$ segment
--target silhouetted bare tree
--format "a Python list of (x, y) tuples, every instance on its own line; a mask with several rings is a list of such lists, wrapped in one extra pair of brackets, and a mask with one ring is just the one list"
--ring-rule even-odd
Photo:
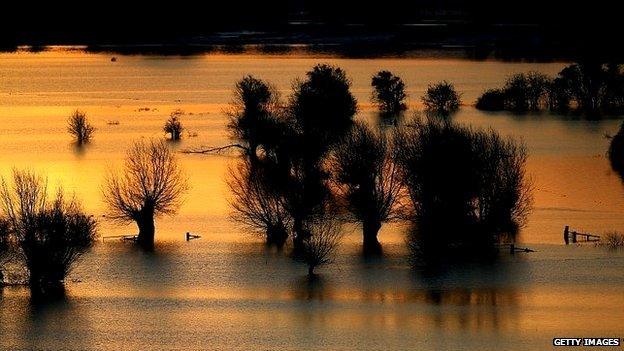
[(475, 131), (449, 122), (431, 120), (415, 121), (397, 132), (398, 158), (401, 166), (402, 178), (408, 191), (414, 212), (414, 220), (418, 227), (418, 231), (425, 246), (435, 248), (434, 253), (454, 247), (469, 248), (478, 251), (492, 249), (497, 240), (510, 234), (515, 234), (515, 230), (522, 225), (531, 207), (531, 185), (524, 173), (526, 154), (524, 147), (510, 139), (502, 139), (494, 132)]
[(527, 154), (525, 146), (509, 138), (503, 138), (493, 130), (473, 132), (473, 150), (481, 162), (477, 171), (479, 175), (479, 190), (476, 204), (478, 219), (481, 226), (487, 232), (497, 234), (506, 234), (515, 235), (520, 227), (524, 225), (532, 207), (532, 184), (525, 174), (525, 169)]
[(425, 109), (431, 112), (447, 115), (458, 110), (461, 104), (461, 96), (455, 89), (452, 83), (445, 81), (433, 85), (429, 85), (422, 99)]
[(234, 169), (230, 169), (230, 176), (227, 182), (233, 196), (230, 204), (234, 211), (233, 218), (252, 230), (265, 236), (267, 245), (275, 245), (279, 248), (283, 247), (288, 237), (291, 224), (291, 218), (284, 204), (282, 184), (279, 180), (279, 175), (272, 169), (272, 165), (262, 165), (256, 162), (246, 161)]
[(381, 248), (377, 234), (383, 223), (391, 220), (396, 219), (396, 205), (402, 191), (401, 183), (398, 177), (398, 168), (395, 163), (392, 147), (383, 133), (373, 131), (363, 123), (356, 122), (341, 144), (335, 149), (331, 162), (331, 166), (337, 186), (338, 192), (344, 200), (349, 213), (348, 220), (362, 223), (363, 231), (363, 244), (365, 253), (381, 253)]
[(180, 118), (184, 113), (183, 111), (178, 109), (178, 110), (173, 111), (163, 127), (163, 131), (167, 134), (169, 134), (172, 141), (176, 141), (180, 140), (182, 132), (183, 132), (184, 128), (181, 123)]
[(372, 100), (379, 108), (383, 113), (390, 114), (397, 114), (406, 109), (407, 107), (404, 101), (407, 97), (405, 90), (405, 85), (401, 78), (388, 71), (381, 71), (372, 77), (371, 85), (374, 89), (372, 96)]
[(303, 241), (302, 247), (297, 259), (308, 265), (308, 276), (313, 278), (315, 268), (332, 262), (332, 257), (339, 244), (342, 237), (340, 224), (333, 217), (319, 217), (305, 223), (305, 228), (310, 234)]
[(89, 123), (85, 113), (81, 111), (77, 110), (69, 117), (67, 131), (72, 135), (78, 144), (83, 144), (89, 142), (95, 130), (95, 128)]
[(107, 175), (103, 192), (104, 200), (108, 206), (110, 219), (125, 223), (135, 221), (139, 230), (138, 243), (144, 247), (149, 248), (153, 247), (155, 231), (154, 217), (162, 214), (171, 215), (175, 214), (181, 202), (181, 197), (187, 189), (187, 183), (178, 164), (175, 156), (163, 141), (136, 141), (127, 154), (122, 174), (111, 173)]
[(14, 171), (12, 186), (3, 178), (0, 193), (3, 220), (9, 225), (5, 228), (14, 238), (24, 262), (30, 274), (29, 283), (34, 294), (45, 294), (57, 292), (62, 289), (64, 279), (79, 259), (91, 246), (96, 237), (96, 223), (93, 217), (85, 214), (78, 203), (73, 199), (68, 201), (64, 198), (62, 190), (58, 190), (55, 198), (51, 200), (48, 198), (46, 182), (35, 174), (27, 171)]
[(280, 110), (279, 101), (279, 95), (277, 89), (273, 86), (250, 75), (243, 78), (237, 83), (234, 90), (234, 98), (226, 112), (230, 120), (228, 125), (232, 138), (246, 145), (249, 156), (253, 159), (257, 158), (257, 148), (263, 145), (272, 143), (278, 128), (277, 123), (277, 116)]

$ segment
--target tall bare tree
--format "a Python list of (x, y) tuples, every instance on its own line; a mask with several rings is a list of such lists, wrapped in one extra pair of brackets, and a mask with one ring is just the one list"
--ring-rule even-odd
[(135, 221), (139, 230), (138, 243), (143, 246), (149, 248), (153, 247), (155, 232), (155, 217), (162, 214), (169, 215), (175, 214), (181, 203), (181, 198), (184, 192), (188, 189), (187, 182), (178, 164), (175, 156), (164, 141), (137, 141), (127, 153), (123, 173), (110, 173), (106, 178), (103, 192), (104, 200), (108, 206), (109, 218), (124, 223)]

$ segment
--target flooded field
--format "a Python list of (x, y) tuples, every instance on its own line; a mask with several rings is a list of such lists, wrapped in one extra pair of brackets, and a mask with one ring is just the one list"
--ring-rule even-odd
[[(157, 219), (156, 252), (147, 254), (117, 241), (98, 242), (70, 277), (65, 300), (41, 306), (30, 304), (28, 289), (8, 286), (0, 294), (0, 349), (294, 349), (432, 349), (534, 350), (551, 348), (553, 337), (621, 336), (624, 317), (624, 253), (591, 246), (563, 246), (563, 226), (599, 234), (624, 228), (624, 188), (618, 175), (611, 171), (606, 154), (609, 142), (605, 135), (617, 132), (621, 119), (586, 120), (578, 117), (537, 114), (483, 113), (472, 106), (483, 89), (500, 86), (507, 75), (532, 70), (554, 75), (567, 63), (516, 63), (435, 58), (408, 58), (346, 59), (329, 56), (297, 55), (212, 54), (188, 56), (118, 56), (114, 63), (109, 54), (91, 54), (78, 51), (54, 50), (37, 53), (0, 53), (0, 175), (9, 176), (12, 168), (28, 168), (47, 175), (50, 187), (61, 185), (81, 200), (87, 212), (99, 217), (101, 236), (135, 233), (135, 225), (121, 226), (105, 220), (101, 189), (106, 170), (120, 166), (127, 148), (139, 138), (163, 138), (162, 125), (173, 109), (183, 109), (182, 121), (190, 134), (173, 146), (176, 150), (228, 144), (225, 113), (235, 82), (248, 73), (274, 83), (286, 99), (292, 83), (316, 63), (329, 62), (345, 69), (353, 82), (352, 90), (360, 103), (358, 117), (372, 124), (380, 123), (376, 110), (370, 103), (370, 77), (379, 70), (388, 68), (406, 81), (411, 110), (420, 109), (420, 97), (428, 84), (447, 79), (461, 92), (464, 106), (453, 118), (459, 122), (481, 128), (490, 128), (525, 141), (529, 155), (527, 171), (534, 183), (534, 209), (518, 241), (538, 252), (507, 257), (495, 265), (467, 265), (431, 275), (411, 270), (404, 247), (405, 228), (398, 224), (384, 226), (379, 236), (387, 256), (369, 262), (359, 257), (360, 230), (348, 227), (335, 264), (320, 269), (318, 282), (307, 282), (305, 267), (278, 253), (265, 251), (261, 241), (229, 218), (227, 168), (237, 162), (236, 154), (215, 155), (177, 154), (192, 187), (178, 215)], [(75, 147), (66, 131), (67, 118), (76, 108), (85, 111), (96, 128), (93, 142), (84, 148)], [(184, 243), (185, 232), (199, 233), (203, 239)]]

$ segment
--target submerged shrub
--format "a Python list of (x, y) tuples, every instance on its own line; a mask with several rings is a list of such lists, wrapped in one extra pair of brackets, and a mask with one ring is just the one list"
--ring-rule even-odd
[(445, 81), (433, 85), (429, 85), (422, 100), (426, 110), (437, 113), (444, 114), (448, 114), (456, 111), (459, 109), (461, 102), (461, 96), (455, 89), (452, 83)]
[(413, 211), (412, 219), (418, 228), (419, 246), (427, 247), (430, 254), (437, 255), (442, 251), (454, 248), (467, 248), (476, 252), (492, 250), (497, 242), (515, 232), (524, 222), (530, 210), (531, 202), (530, 184), (525, 175), (526, 152), (524, 146), (510, 139), (501, 138), (493, 131), (477, 131), (452, 123), (429, 119), (425, 121), (415, 121), (397, 132), (397, 151), (403, 181), (408, 193)]
[(500, 89), (488, 89), (478, 98), (475, 107), (480, 110), (493, 111), (500, 111), (504, 110), (506, 105), (505, 103), (506, 97), (504, 91)]
[(95, 129), (89, 122), (85, 113), (77, 109), (70, 117), (68, 121), (68, 126), (67, 130), (74, 138), (78, 144), (82, 144), (86, 143), (90, 141), (95, 130)]
[(167, 134), (169, 134), (172, 141), (176, 141), (180, 140), (182, 133), (184, 129), (181, 123), (180, 118), (184, 113), (183, 111), (179, 110), (174, 110), (170, 115), (163, 128), (163, 131)]
[(52, 199), (48, 198), (46, 183), (43, 179), (30, 172), (24, 171), (14, 171), (12, 186), (3, 178), (0, 194), (4, 227), (14, 239), (24, 263), (29, 272), (29, 284), (34, 293), (53, 293), (62, 289), (63, 281), (80, 258), (91, 246), (96, 237), (96, 222), (94, 218), (85, 214), (75, 199), (66, 200), (61, 189), (57, 192), (56, 197)]
[(340, 224), (333, 217), (319, 217), (305, 223), (305, 228), (310, 234), (303, 240), (303, 244), (296, 258), (308, 265), (308, 277), (314, 276), (314, 272), (317, 267), (330, 263), (342, 237)]
[(397, 114), (407, 108), (407, 107), (404, 101), (408, 95), (405, 92), (405, 85), (401, 78), (388, 71), (380, 71), (374, 76), (372, 78), (371, 84), (374, 89), (372, 96), (372, 100), (379, 108), (383, 112), (389, 114)]
[(603, 244), (610, 248), (614, 249), (624, 247), (624, 234), (615, 231), (613, 232), (609, 232), (604, 235)]

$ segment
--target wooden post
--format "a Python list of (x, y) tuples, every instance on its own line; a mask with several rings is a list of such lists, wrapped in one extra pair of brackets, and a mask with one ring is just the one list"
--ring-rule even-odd
[(569, 226), (566, 225), (564, 229), (564, 233), (563, 233), (565, 244), (568, 245), (569, 243)]
[(572, 243), (577, 243), (577, 232), (573, 231), (572, 234)]
[(187, 231), (185, 235), (186, 241), (189, 241), (190, 239), (190, 233), (188, 232)]
[(514, 243), (511, 243), (510, 246), (510, 254), (513, 254), (511, 255), (515, 254), (515, 247)]

